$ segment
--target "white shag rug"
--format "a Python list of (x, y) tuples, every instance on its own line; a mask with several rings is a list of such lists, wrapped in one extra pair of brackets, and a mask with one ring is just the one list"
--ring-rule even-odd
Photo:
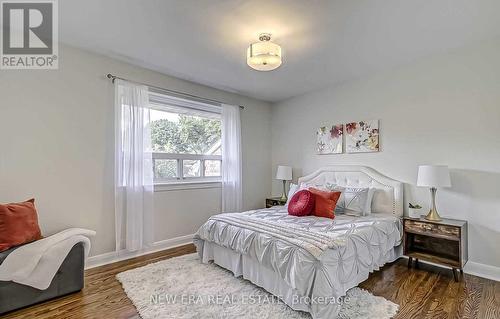
[[(214, 264), (202, 264), (197, 254), (192, 254), (169, 259), (120, 273), (116, 277), (121, 283), (126, 293), (137, 309), (142, 319), (174, 319), (201, 318), (286, 319), (311, 319), (310, 314), (294, 310), (263, 289), (242, 278), (237, 278), (229, 271)], [(398, 310), (398, 305), (381, 297), (375, 296), (365, 290), (356, 287), (347, 291), (348, 301), (342, 304), (338, 318), (360, 319), (365, 318), (377, 318), (381, 319), (394, 317)]]

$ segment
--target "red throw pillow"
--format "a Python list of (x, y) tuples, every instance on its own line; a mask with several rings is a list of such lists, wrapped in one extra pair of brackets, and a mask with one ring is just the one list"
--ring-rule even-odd
[(305, 216), (310, 215), (314, 207), (314, 199), (315, 199), (313, 195), (310, 191), (306, 190), (300, 190), (294, 194), (290, 201), (288, 205), (288, 211), (289, 215), (298, 216)]
[(0, 252), (4, 251), (12, 247), (37, 240), (42, 238), (40, 229), (39, 227), (37, 214), (34, 203), (34, 199), (31, 199), (25, 202), (6, 204), (4, 205), (0, 204)]
[(341, 193), (340, 191), (336, 191), (332, 192), (328, 191), (324, 191), (317, 189), (313, 188), (309, 188), (310, 192), (314, 195), (315, 199), (315, 203), (313, 211), (313, 215), (320, 217), (324, 217), (332, 219), (336, 218), (334, 213), (337, 202), (340, 197)]

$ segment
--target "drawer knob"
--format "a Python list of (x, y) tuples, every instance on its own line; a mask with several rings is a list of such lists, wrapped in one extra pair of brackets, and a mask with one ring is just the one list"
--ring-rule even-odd
[(428, 231), (432, 230), (432, 226), (430, 225), (425, 224), (424, 223), (423, 228)]

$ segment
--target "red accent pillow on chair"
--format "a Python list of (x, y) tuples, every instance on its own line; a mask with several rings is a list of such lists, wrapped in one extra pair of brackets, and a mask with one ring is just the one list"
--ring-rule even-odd
[(310, 215), (314, 207), (315, 199), (313, 195), (310, 191), (306, 190), (300, 190), (294, 194), (290, 201), (288, 205), (288, 211), (289, 215), (298, 216), (305, 216)]
[(336, 205), (340, 197), (341, 193), (340, 191), (336, 191), (332, 192), (328, 191), (324, 191), (317, 189), (313, 188), (309, 188), (310, 192), (312, 193), (315, 198), (315, 205), (313, 211), (313, 216), (323, 217), (332, 219), (336, 218), (334, 213)]
[(42, 238), (40, 229), (39, 227), (37, 214), (34, 203), (34, 199), (29, 200), (21, 203), (0, 204), (0, 252), (7, 250), (12, 247), (37, 240)]

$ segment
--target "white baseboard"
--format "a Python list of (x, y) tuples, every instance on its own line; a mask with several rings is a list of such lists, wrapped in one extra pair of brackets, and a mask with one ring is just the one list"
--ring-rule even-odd
[[(474, 262), (468, 261), (463, 269), (464, 273), (496, 281), (500, 281), (500, 267), (482, 264)], [(430, 262), (419, 260), (419, 262), (430, 264), (435, 266), (447, 268), (452, 268), (450, 267), (445, 267), (441, 265)], [(409, 257), (402, 256), (407, 259)]]
[(500, 281), (500, 267), (490, 266), (492, 265), (487, 265), (469, 261), (465, 266), (464, 271), (466, 273), (493, 280), (498, 281)]
[(136, 257), (180, 246), (188, 244), (193, 242), (193, 238), (194, 234), (183, 236), (165, 240), (160, 241), (153, 243), (150, 247), (137, 251), (131, 252), (124, 250), (117, 252), (111, 252), (89, 257), (86, 261), (85, 269), (89, 269), (100, 266)]

